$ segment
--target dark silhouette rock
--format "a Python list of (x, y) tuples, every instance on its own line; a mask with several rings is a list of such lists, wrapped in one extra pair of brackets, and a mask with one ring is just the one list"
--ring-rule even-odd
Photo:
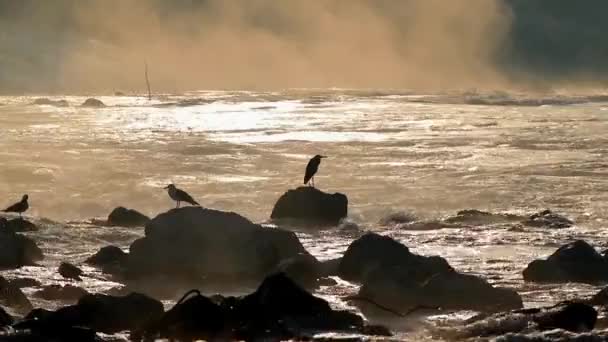
[(322, 276), (321, 271), (321, 265), (315, 257), (309, 254), (302, 254), (295, 257), (283, 260), (278, 265), (276, 271), (283, 273), (300, 286), (309, 289), (313, 289), (319, 286), (319, 280)]
[(313, 187), (300, 187), (294, 190), (289, 190), (279, 198), (275, 205), (271, 214), (271, 218), (275, 220), (281, 220), (286, 219), (308, 224), (337, 225), (341, 220), (347, 216), (348, 210), (348, 198), (343, 194), (338, 193), (332, 194), (325, 193)]
[(43, 259), (43, 253), (33, 240), (23, 235), (15, 233), (9, 230), (4, 229), (0, 231), (0, 269), (12, 269), (27, 265), (34, 265), (39, 261)]
[(38, 98), (34, 100), (32, 104), (37, 105), (47, 105), (59, 107), (68, 107), (69, 105), (68, 101), (66, 100), (53, 100), (46, 98)]
[(110, 214), (107, 219), (107, 223), (112, 226), (134, 227), (145, 226), (150, 220), (150, 218), (143, 214), (135, 210), (131, 209), (127, 209), (123, 207), (116, 207)]
[(47, 300), (58, 300), (70, 302), (75, 302), (89, 293), (85, 290), (79, 287), (71, 285), (58, 285), (53, 285), (44, 286), (41, 290), (35, 292), (34, 296)]
[(29, 312), (32, 308), (32, 304), (22, 291), (17, 287), (12, 284), (4, 278), (0, 276), (0, 302), (4, 305), (15, 309), (20, 312)]
[(540, 259), (532, 261), (523, 272), (524, 281), (553, 283), (568, 282), (595, 283), (608, 281), (608, 261), (591, 246), (583, 240), (578, 240), (561, 247), (545, 260)]
[(574, 225), (574, 222), (564, 216), (555, 213), (548, 209), (532, 215), (526, 220), (522, 223), (528, 226), (538, 227), (555, 228), (568, 228)]
[(114, 96), (125, 96), (125, 93), (124, 93), (120, 91), (116, 91), (114, 94)]
[(608, 287), (605, 287), (597, 293), (589, 300), (589, 304), (592, 305), (597, 305), (608, 306)]
[(106, 107), (106, 105), (101, 101), (97, 99), (93, 98), (88, 98), (83, 102), (81, 106), (84, 107), (90, 107), (97, 108)]
[(7, 326), (12, 325), (14, 321), (13, 317), (4, 310), (4, 308), (0, 307), (0, 328), (3, 328)]
[(101, 268), (102, 272), (115, 275), (120, 275), (124, 273), (128, 257), (128, 254), (118, 247), (114, 246), (107, 246), (101, 248), (98, 252), (91, 257), (87, 258), (85, 262), (91, 265)]
[(41, 282), (35, 279), (31, 278), (17, 278), (10, 280), (10, 284), (18, 288), (25, 288), (36, 287), (41, 286)]
[(72, 264), (66, 262), (62, 262), (58, 268), (58, 273), (64, 277), (64, 278), (71, 279), (79, 281), (82, 281), (81, 276), (84, 272), (76, 266)]
[(445, 222), (450, 223), (464, 224), (473, 225), (477, 225), (492, 224), (509, 222), (520, 221), (523, 217), (511, 214), (494, 213), (482, 211), (474, 209), (468, 209), (464, 210), (458, 211), (456, 215), (445, 219)]
[(18, 218), (6, 221), (6, 225), (5, 227), (11, 231), (16, 232), (24, 232), (37, 231), (38, 227), (33, 223), (25, 219), (21, 218)]
[(339, 267), (339, 276), (346, 280), (359, 282), (363, 282), (370, 271), (380, 266), (398, 266), (404, 269), (408, 269), (415, 273), (418, 280), (424, 280), (437, 273), (444, 273), (453, 270), (446, 260), (437, 256), (426, 257), (412, 254), (406, 246), (396, 241), (389, 237), (373, 233), (368, 233), (351, 243), (341, 260)]
[(238, 214), (196, 207), (186, 207), (171, 210), (152, 219), (145, 227), (146, 236), (131, 243), (127, 266), (128, 276), (133, 279), (149, 276), (162, 275), (171, 277), (175, 280), (180, 279), (205, 278), (207, 282), (218, 281), (237, 286), (242, 281), (258, 281), (274, 270), (281, 261), (302, 254), (308, 254), (294, 233), (280, 229), (266, 228), (255, 224)]

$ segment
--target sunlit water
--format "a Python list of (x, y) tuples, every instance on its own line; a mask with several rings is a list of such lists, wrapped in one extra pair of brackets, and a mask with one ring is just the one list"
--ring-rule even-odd
[[(174, 206), (162, 187), (171, 182), (188, 191), (204, 206), (237, 212), (257, 222), (267, 221), (275, 201), (285, 190), (301, 185), (305, 165), (312, 154), (326, 154), (315, 184), (324, 191), (346, 193), (349, 198), (349, 224), (338, 229), (316, 233), (298, 233), (307, 248), (320, 259), (337, 257), (366, 229), (394, 236), (419, 254), (444, 256), (456, 269), (481, 275), (491, 282), (518, 290), (528, 306), (554, 303), (559, 300), (593, 293), (598, 288), (585, 285), (536, 285), (523, 283), (521, 272), (531, 260), (548, 255), (565, 242), (583, 238), (599, 248), (608, 247), (608, 104), (592, 97), (545, 97), (541, 106), (520, 106), (531, 98), (507, 94), (508, 106), (466, 105), (472, 94), (418, 95), (374, 92), (302, 91), (276, 93), (226, 92), (200, 92), (177, 96), (167, 96), (151, 101), (141, 97), (99, 97), (108, 108), (80, 108), (85, 97), (52, 97), (70, 101), (69, 108), (31, 105), (35, 97), (0, 97), (0, 202), (8, 205), (28, 192), (31, 208), (28, 214), (44, 228), (31, 234), (47, 254), (43, 265), (3, 273), (7, 276), (33, 276), (47, 283), (64, 283), (55, 270), (61, 260), (79, 263), (103, 246), (113, 244), (125, 247), (144, 233), (142, 229), (100, 228), (85, 224), (92, 217), (104, 217), (117, 205), (133, 208), (153, 216)], [(575, 227), (561, 230), (539, 229), (510, 230), (504, 225), (496, 225), (411, 232), (378, 224), (389, 213), (408, 212), (423, 220), (441, 218), (467, 208), (526, 214), (549, 208), (575, 220)], [(92, 291), (105, 291), (119, 284), (108, 281), (95, 269), (82, 266), (89, 275), (82, 286)], [(357, 291), (353, 284), (343, 283), (338, 287), (322, 288), (319, 293), (338, 306), (346, 305), (337, 298)], [(49, 307), (57, 304), (33, 299), (34, 304)], [(425, 332), (407, 332), (421, 338)], [(189, 100), (189, 106), (174, 105)], [(421, 330), (428, 325), (418, 321)]]

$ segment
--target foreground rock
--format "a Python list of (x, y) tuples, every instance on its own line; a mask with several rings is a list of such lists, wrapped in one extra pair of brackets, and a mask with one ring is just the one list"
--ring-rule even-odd
[(231, 297), (219, 298), (217, 303), (197, 293), (193, 296), (180, 302), (170, 310), (156, 323), (149, 326), (142, 334), (150, 338), (163, 338), (185, 340), (213, 340), (217, 339), (234, 340), (283, 340), (309, 338), (306, 334), (312, 332), (334, 332), (362, 333), (373, 330), (388, 334), (387, 329), (369, 329), (360, 316), (346, 311), (333, 311), (325, 300), (314, 296), (299, 287), (284, 274), (278, 273), (265, 279), (254, 293), (240, 298)]
[(93, 98), (88, 98), (80, 105), (83, 107), (90, 107), (97, 108), (106, 107), (106, 105), (101, 101), (97, 99)]
[(34, 296), (47, 300), (54, 301), (76, 302), (83, 297), (89, 294), (87, 291), (79, 287), (71, 285), (63, 285), (51, 285), (45, 286), (40, 290), (35, 292)]
[(363, 283), (357, 296), (350, 298), (362, 309), (371, 313), (386, 314), (390, 312), (402, 313), (417, 308), (426, 308), (464, 310), (497, 311), (522, 308), (522, 300), (514, 290), (494, 287), (480, 277), (458, 273), (441, 256), (427, 257), (412, 254), (407, 247), (389, 237), (369, 233), (350, 244), (342, 259), (339, 268), (339, 274), (343, 279)]
[(275, 205), (271, 214), (271, 218), (275, 220), (288, 219), (300, 222), (314, 225), (318, 224), (323, 225), (337, 225), (341, 220), (347, 216), (348, 210), (348, 198), (343, 194), (338, 193), (332, 194), (325, 193), (313, 187), (300, 187), (296, 189), (288, 191), (279, 198)]
[(41, 250), (34, 241), (27, 237), (7, 229), (2, 229), (0, 232), (0, 269), (13, 269), (28, 265), (34, 265), (44, 257)]
[[(544, 331), (551, 331), (555, 329), (561, 329), (568, 332), (578, 333), (587, 332), (593, 330), (597, 321), (597, 311), (592, 307), (583, 303), (569, 302), (564, 302), (551, 307), (525, 309), (474, 318), (468, 321), (463, 327), (444, 329), (440, 334), (447, 339), (466, 339), (470, 338), (500, 336), (496, 341), (545, 341), (544, 339), (539, 339), (537, 333)], [(526, 336), (537, 336), (537, 339), (527, 339)], [(567, 333), (563, 336), (574, 336)], [(571, 341), (566, 338), (562, 341)], [(546, 341), (554, 341), (552, 338)], [(590, 342), (596, 339), (589, 339)]]
[(550, 283), (577, 282), (594, 284), (595, 283), (608, 281), (608, 260), (600, 254), (591, 246), (583, 240), (578, 240), (561, 247), (545, 260), (539, 259), (532, 261), (523, 272), (524, 281)]
[(150, 218), (143, 214), (135, 210), (122, 207), (117, 207), (110, 213), (107, 220), (107, 224), (113, 226), (132, 227), (136, 227), (145, 226), (150, 220)]
[(58, 273), (63, 277), (67, 279), (71, 279), (79, 281), (82, 281), (81, 276), (84, 272), (76, 266), (70, 263), (64, 262), (62, 262), (58, 268)]
[(2, 305), (10, 307), (14, 309), (19, 312), (27, 312), (32, 309), (32, 304), (19, 287), (16, 286), (4, 278), (0, 276), (0, 302)]
[(299, 256), (308, 254), (294, 233), (280, 229), (266, 228), (255, 224), (238, 214), (196, 207), (182, 207), (157, 216), (146, 225), (145, 237), (132, 242), (127, 260), (127, 275), (131, 280), (159, 276), (171, 279), (171, 283), (182, 281), (198, 286), (202, 282), (237, 286), (246, 283), (257, 283), (277, 268), (281, 261)]
[(24, 232), (37, 231), (38, 227), (33, 223), (25, 219), (21, 218), (16, 218), (11, 220), (7, 220), (3, 223), (6, 228), (7, 229), (13, 232)]

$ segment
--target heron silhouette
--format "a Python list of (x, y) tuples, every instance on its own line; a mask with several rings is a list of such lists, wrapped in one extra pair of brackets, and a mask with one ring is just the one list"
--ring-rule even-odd
[[(314, 176), (317, 172), (322, 159), (328, 157), (321, 155), (315, 155), (308, 163), (306, 167), (306, 170), (304, 178), (304, 185), (308, 184), (312, 186), (312, 187), (316, 186), (314, 184)], [(309, 184), (310, 180), (311, 184)]]
[(193, 199), (188, 193), (182, 190), (177, 188), (174, 184), (169, 184), (169, 185), (164, 188), (164, 189), (168, 189), (168, 193), (171, 198), (172, 199), (177, 202), (176, 208), (180, 208), (180, 202), (184, 202), (188, 203), (192, 205), (200, 206), (200, 204)]
[(20, 201), (14, 204), (3, 210), (3, 212), (12, 212), (19, 213), (20, 218), (22, 218), (22, 213), (29, 209), (28, 199), (28, 195), (26, 194), (25, 194)]

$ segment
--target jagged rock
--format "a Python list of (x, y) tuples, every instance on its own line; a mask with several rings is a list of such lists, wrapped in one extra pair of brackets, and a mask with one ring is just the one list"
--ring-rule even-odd
[(59, 107), (65, 107), (69, 106), (69, 104), (67, 100), (53, 100), (46, 98), (38, 98), (33, 101), (34, 106), (35, 105), (49, 105)]
[(33, 223), (25, 219), (21, 218), (15, 218), (17, 219), (7, 220), (6, 223), (5, 227), (11, 231), (14, 232), (24, 232), (37, 231), (38, 227)]
[(84, 272), (76, 266), (72, 264), (66, 262), (62, 262), (58, 268), (58, 273), (64, 277), (64, 278), (77, 280), (78, 281), (82, 281), (81, 276)]
[(22, 288), (37, 287), (41, 285), (41, 282), (35, 279), (31, 278), (16, 278), (9, 281), (11, 285), (16, 287), (18, 288)]
[(522, 223), (529, 226), (537, 227), (556, 228), (568, 228), (574, 225), (574, 222), (564, 216), (555, 213), (548, 209), (532, 215)]
[(359, 282), (363, 282), (370, 271), (380, 266), (398, 266), (416, 273), (418, 279), (426, 279), (437, 273), (444, 273), (453, 270), (446, 260), (437, 256), (426, 257), (412, 254), (406, 246), (396, 241), (389, 237), (373, 233), (368, 233), (351, 243), (341, 260), (339, 267), (339, 276), (346, 280)]
[(4, 305), (15, 309), (21, 312), (29, 312), (32, 308), (32, 304), (22, 291), (17, 287), (12, 284), (4, 278), (0, 276), (0, 302)]
[(54, 284), (56, 285), (51, 285), (45, 286), (40, 290), (35, 292), (34, 296), (47, 300), (51, 300), (72, 301), (76, 301), (85, 296), (89, 294), (86, 290), (69, 284), (64, 286)]
[(568, 282), (595, 283), (608, 281), (608, 260), (598, 253), (594, 248), (584, 241), (578, 240), (561, 247), (545, 260), (539, 259), (532, 261), (523, 272), (524, 281), (541, 282), (551, 282), (555, 283)]
[(302, 254), (308, 254), (294, 233), (280, 229), (266, 228), (255, 224), (238, 214), (196, 207), (182, 207), (159, 215), (147, 224), (145, 230), (146, 236), (131, 243), (127, 266), (128, 275), (131, 279), (159, 275), (168, 276), (175, 280), (180, 279), (206, 278), (206, 282), (218, 281), (238, 286), (241, 281), (258, 281), (274, 270), (281, 261)]
[(39, 261), (43, 259), (43, 254), (34, 241), (24, 235), (18, 234), (6, 229), (2, 229), (0, 232), (0, 269), (12, 269), (27, 265), (34, 265)]
[(101, 248), (98, 252), (91, 257), (87, 258), (85, 262), (91, 265), (101, 268), (102, 272), (110, 274), (119, 275), (124, 273), (128, 257), (128, 254), (118, 247), (114, 246), (107, 246)]
[(150, 220), (150, 218), (143, 214), (135, 210), (122, 207), (117, 207), (112, 211), (108, 217), (107, 221), (108, 225), (114, 226), (133, 227), (145, 226)]
[(325, 193), (313, 187), (300, 187), (294, 190), (289, 190), (280, 197), (276, 203), (271, 214), (271, 218), (275, 220), (290, 219), (303, 223), (327, 225), (337, 225), (341, 220), (347, 216), (348, 208), (348, 198), (343, 194), (338, 193), (332, 194)]
[(81, 106), (84, 107), (96, 107), (94, 108), (106, 107), (106, 105), (101, 101), (97, 99), (93, 98), (88, 98), (83, 102)]

